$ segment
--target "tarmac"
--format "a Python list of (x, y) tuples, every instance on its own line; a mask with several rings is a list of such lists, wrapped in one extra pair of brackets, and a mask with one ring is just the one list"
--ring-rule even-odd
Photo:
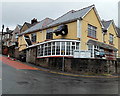
[(13, 58), (12, 58), (2, 55), (0, 58), (1, 61), (2, 59), (2, 62), (6, 63), (10, 66), (14, 67), (18, 69), (20, 69), (18, 68), (22, 69), (26, 68), (25, 69), (27, 68), (33, 70), (37, 70), (47, 72), (49, 73), (62, 75), (67, 76), (81, 77), (85, 77), (88, 78), (86, 77), (93, 78), (120, 78), (120, 76), (117, 74), (113, 75), (109, 74), (103, 75), (105, 76), (101, 75), (96, 76), (98, 75), (90, 75), (76, 74), (66, 72), (58, 71), (53, 70), (45, 68), (38, 66), (35, 65), (30, 63), (24, 62), (22, 62)]

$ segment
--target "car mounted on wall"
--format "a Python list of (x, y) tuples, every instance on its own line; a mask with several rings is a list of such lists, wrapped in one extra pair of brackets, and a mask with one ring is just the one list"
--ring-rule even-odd
[(68, 34), (68, 30), (67, 25), (61, 24), (63, 25), (57, 26), (59, 27), (55, 30), (54, 30), (53, 34), (54, 32), (56, 36), (61, 35), (63, 36)]

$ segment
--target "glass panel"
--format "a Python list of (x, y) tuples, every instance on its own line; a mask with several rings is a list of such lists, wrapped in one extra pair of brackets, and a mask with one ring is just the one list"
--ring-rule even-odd
[(70, 42), (67, 42), (66, 45), (66, 55), (70, 55)]
[(76, 50), (79, 50), (79, 42), (77, 42), (76, 45)]
[(75, 45), (75, 42), (72, 42), (72, 45)]
[(45, 47), (45, 55), (44, 53), (45, 57), (48, 53), (48, 47), (46, 42)]
[(51, 43), (52, 42), (48, 43), (48, 55), (51, 55)]
[(53, 42), (52, 45), (52, 55), (55, 55), (55, 42)]
[(65, 42), (61, 42), (61, 55), (64, 55), (65, 53)]
[(60, 55), (60, 42), (56, 42), (56, 55)]
[(43, 56), (43, 43), (40, 48), (40, 56)]
[(72, 42), (71, 49), (71, 54), (72, 56), (75, 49), (75, 42)]

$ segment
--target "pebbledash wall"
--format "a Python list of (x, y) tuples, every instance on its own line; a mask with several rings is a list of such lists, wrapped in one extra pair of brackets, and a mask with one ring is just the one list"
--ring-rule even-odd
[[(114, 60), (99, 59), (95, 59), (79, 58), (64, 58), (65, 71), (67, 72), (78, 73), (82, 74), (87, 73), (102, 74), (112, 74), (119, 73), (120, 67), (120, 61)], [(43, 58), (37, 58), (37, 52), (36, 54), (37, 47), (32, 48), (28, 49), (27, 49), (26, 53), (26, 57), (30, 57), (28, 58), (26, 58), (26, 62), (30, 63), (43, 67), (48, 68), (53, 70), (57, 70), (61, 71), (63, 66), (63, 57), (51, 57), (47, 58), (49, 57)]]

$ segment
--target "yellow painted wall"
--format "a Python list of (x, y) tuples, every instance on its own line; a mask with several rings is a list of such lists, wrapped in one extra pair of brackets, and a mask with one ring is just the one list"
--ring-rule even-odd
[[(116, 32), (114, 28), (113, 23), (111, 24), (110, 25), (108, 29), (107, 34), (105, 36), (105, 40), (106, 44), (109, 44), (109, 36), (110, 34), (114, 35), (113, 44), (112, 46), (116, 47), (118, 50), (118, 38)], [(110, 45), (111, 45), (111, 44), (110, 43)]]
[(20, 36), (19, 36), (18, 40), (19, 44), (18, 43), (19, 51), (25, 50), (23, 49), (26, 49), (26, 42), (23, 36), (24, 35)]
[[(53, 34), (53, 39), (78, 39), (77, 36), (77, 25), (76, 21), (74, 22), (72, 22), (65, 25), (68, 25), (68, 34), (65, 36), (60, 36), (62, 35), (56, 36), (54, 32)], [(42, 42), (46, 40), (46, 31), (48, 29), (44, 29), (46, 30), (43, 30), (40, 32), (41, 31), (36, 32), (37, 36), (37, 43), (40, 42)], [(54, 27), (52, 27), (53, 30), (57, 29), (58, 26)], [(50, 29), (51, 29), (51, 28), (50, 27)]]
[[(58, 35), (60, 36), (56, 36), (54, 33), (53, 35), (53, 39), (62, 39), (60, 38), (65, 39), (78, 39), (77, 36), (77, 22), (75, 22), (77, 21), (66, 24), (68, 27), (68, 34), (64, 36)], [(57, 29), (58, 26), (53, 28), (54, 30)]]
[(37, 43), (40, 42), (47, 40), (46, 39), (46, 30), (42, 30), (44, 31), (40, 31), (36, 32), (37, 38), (36, 36), (37, 40), (36, 39)]
[[(25, 49), (26, 49), (26, 45), (27, 45), (25, 40), (24, 39), (23, 35), (21, 36), (19, 36), (18, 39), (18, 43), (19, 51), (21, 51)], [(28, 29), (28, 27), (25, 23), (20, 31), (21, 32), (23, 32)], [(30, 34), (25, 34), (30, 37), (31, 37)]]
[(120, 38), (118, 38), (118, 56), (120, 59)]
[[(81, 42), (81, 50), (87, 50), (88, 49), (87, 45), (87, 41), (90, 39), (93, 39), (88, 37), (87, 38), (88, 32), (88, 24), (92, 25), (96, 27), (97, 27), (97, 33), (96, 37), (97, 35), (96, 39), (97, 38), (99, 42), (102, 42), (102, 27), (97, 17), (97, 15), (96, 15), (94, 10), (92, 9), (83, 19), (81, 22), (81, 30), (82, 32), (81, 37), (82, 35)], [(95, 40), (94, 38), (93, 40)]]

